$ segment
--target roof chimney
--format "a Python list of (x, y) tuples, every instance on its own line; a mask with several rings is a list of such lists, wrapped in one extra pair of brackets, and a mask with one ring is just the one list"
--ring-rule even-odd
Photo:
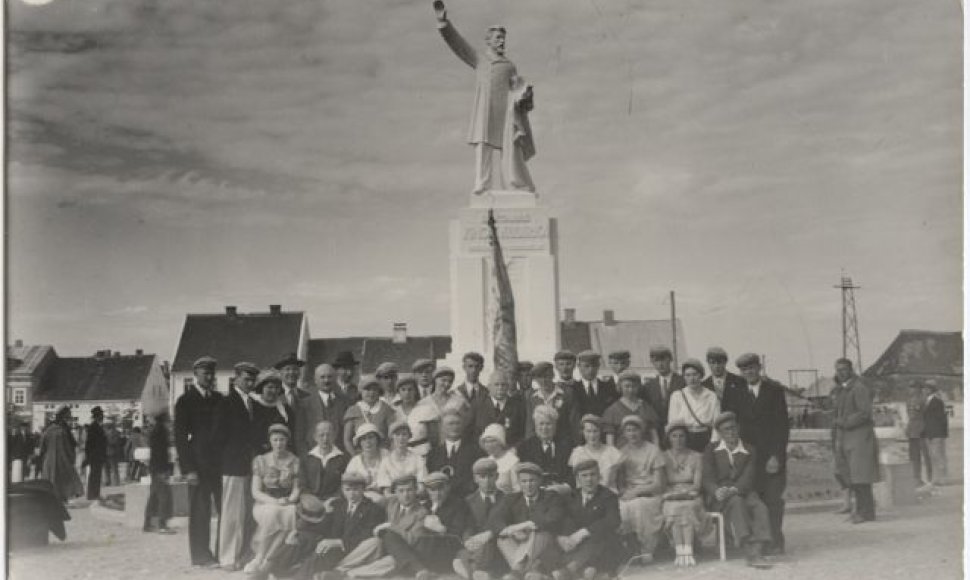
[(225, 308), (226, 316), (228, 317), (233, 318), (238, 315), (237, 314), (237, 307), (235, 306), (227, 305)]
[(135, 353), (137, 356), (141, 356), (144, 354), (143, 349), (137, 349), (136, 348)]
[(269, 305), (270, 314), (273, 315), (277, 315), (277, 316), (281, 314), (281, 305), (275, 304), (276, 305), (273, 304)]
[(603, 320), (605, 325), (610, 326), (617, 324), (614, 315), (614, 310), (608, 309), (603, 311)]
[(20, 339), (16, 339), (15, 342), (14, 346), (18, 348), (23, 347), (23, 341)]
[(120, 358), (121, 355), (120, 351), (114, 351), (113, 353), (113, 357), (118, 358)]
[(566, 308), (564, 311), (565, 323), (576, 323), (576, 308)]
[(407, 323), (394, 323), (392, 333), (392, 342), (396, 344), (403, 344), (407, 342)]

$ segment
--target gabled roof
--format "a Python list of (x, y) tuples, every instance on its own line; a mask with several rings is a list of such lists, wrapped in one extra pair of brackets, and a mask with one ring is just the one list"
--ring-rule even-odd
[[(656, 346), (665, 346), (673, 348), (670, 320), (644, 320), (618, 321), (609, 323), (602, 321), (580, 322), (561, 322), (563, 348), (577, 353), (587, 349), (591, 349), (601, 354), (605, 359), (610, 352), (617, 350), (628, 350), (631, 354), (630, 366), (634, 368), (652, 368), (649, 358), (649, 348)], [(678, 319), (676, 323), (677, 333), (677, 349), (678, 359), (682, 361), (687, 357), (687, 349), (682, 322)]]
[(88, 400), (92, 401), (113, 400), (136, 400), (141, 398), (156, 358), (154, 354), (130, 355), (58, 358), (41, 380), (34, 396), (34, 402), (53, 401), (69, 401)]
[(24, 345), (20, 346), (8, 346), (6, 350), (6, 357), (8, 361), (16, 361), (16, 366), (8, 366), (7, 371), (8, 375), (15, 376), (26, 376), (33, 375), (39, 368), (49, 354), (56, 354), (52, 346), (48, 345)]
[(404, 343), (395, 343), (390, 337), (355, 337), (314, 339), (310, 340), (307, 355), (310, 371), (319, 364), (331, 362), (339, 351), (353, 351), (356, 360), (360, 361), (360, 372), (364, 374), (373, 373), (381, 362), (394, 362), (399, 366), (402, 373), (410, 371), (410, 367), (417, 359), (426, 358), (437, 360), (445, 358), (451, 351), (451, 336), (408, 336)]
[(218, 314), (187, 314), (172, 366), (172, 372), (191, 372), (194, 361), (203, 356), (213, 356), (218, 362), (217, 370), (230, 370), (235, 363), (242, 361), (252, 362), (260, 367), (270, 367), (288, 353), (298, 351), (304, 317), (304, 312), (285, 312), (275, 313), (264, 312), (260, 313)]
[(863, 373), (866, 377), (885, 377), (895, 375), (910, 375), (963, 376), (963, 338), (961, 332), (940, 332), (916, 330), (902, 330), (878, 360)]

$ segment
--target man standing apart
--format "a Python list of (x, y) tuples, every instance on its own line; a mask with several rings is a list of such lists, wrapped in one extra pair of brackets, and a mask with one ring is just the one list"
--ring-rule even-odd
[(175, 439), (180, 470), (189, 485), (190, 512), (189, 517), (189, 538), (191, 562), (197, 566), (217, 567), (219, 563), (212, 553), (210, 546), (210, 526), (213, 501), (218, 512), (221, 505), (221, 482), (219, 452), (213, 440), (213, 429), (216, 409), (224, 395), (214, 390), (216, 359), (204, 355), (192, 365), (196, 383), (179, 397), (175, 406)]
[(875, 520), (875, 509), (871, 484), (880, 480), (877, 442), (872, 415), (872, 393), (855, 373), (851, 361), (845, 358), (839, 358), (835, 364), (836, 378), (844, 390), (839, 398), (834, 422), (836, 429), (836, 445), (835, 452), (841, 457), (841, 464), (847, 467), (848, 482), (856, 499), (857, 508), (850, 520), (856, 524)]
[(235, 377), (228, 394), (220, 400), (216, 410), (213, 440), (219, 452), (222, 492), (218, 540), (218, 556), (221, 567), (228, 571), (238, 571), (244, 564), (244, 555), (250, 543), (254, 527), (251, 517), (253, 502), (251, 491), (252, 464), (257, 440), (254, 403), (249, 396), (260, 370), (256, 365), (248, 362), (241, 362), (234, 365)]
[(105, 432), (101, 425), (104, 418), (103, 411), (100, 406), (95, 406), (91, 412), (92, 421), (86, 428), (84, 464), (88, 465), (87, 499), (92, 501), (100, 499), (102, 475), (105, 467), (107, 451), (107, 440)]
[(740, 428), (740, 437), (745, 444), (754, 446), (757, 450), (755, 465), (755, 487), (768, 510), (773, 542), (770, 551), (784, 554), (785, 542), (782, 527), (785, 503), (783, 497), (787, 482), (786, 461), (790, 427), (784, 387), (778, 382), (763, 376), (759, 355), (747, 352), (737, 359), (736, 364), (747, 384), (746, 394), (743, 398), (737, 418)]

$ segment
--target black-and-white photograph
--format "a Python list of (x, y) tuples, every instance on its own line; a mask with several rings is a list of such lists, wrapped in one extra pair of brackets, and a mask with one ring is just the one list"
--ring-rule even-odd
[(6, 574), (13, 580), (184, 578), (188, 580), (541, 580), (962, 578), (964, 574), (964, 196), (964, 8), (962, 0), (8, 0), (5, 4), (5, 408)]

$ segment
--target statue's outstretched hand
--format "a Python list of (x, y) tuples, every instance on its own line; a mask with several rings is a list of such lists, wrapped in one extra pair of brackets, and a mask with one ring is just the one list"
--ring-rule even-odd
[(439, 21), (443, 22), (447, 20), (447, 12), (443, 1), (439, 0), (435, 0), (432, 4), (436, 17)]

